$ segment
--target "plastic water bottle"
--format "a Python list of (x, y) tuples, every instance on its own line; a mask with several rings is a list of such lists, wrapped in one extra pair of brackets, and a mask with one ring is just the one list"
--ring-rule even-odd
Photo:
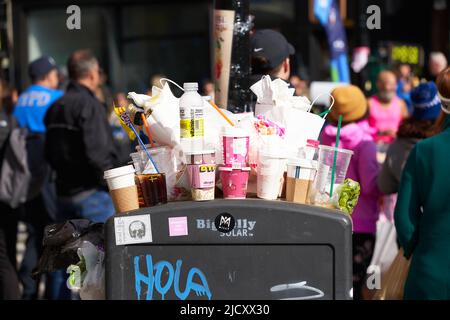
[(180, 112), (180, 140), (181, 146), (184, 152), (194, 152), (203, 150), (204, 126), (204, 117), (203, 100), (197, 91), (198, 89), (198, 83), (192, 82), (188, 82), (183, 85), (185, 92), (181, 97), (179, 102)]

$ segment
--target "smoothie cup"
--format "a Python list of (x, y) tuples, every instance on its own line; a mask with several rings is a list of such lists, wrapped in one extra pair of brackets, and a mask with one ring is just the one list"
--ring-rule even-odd
[(214, 153), (214, 151), (206, 150), (201, 152), (187, 153), (187, 160), (188, 163), (187, 167), (191, 190), (192, 200), (197, 201), (205, 201), (214, 199), (216, 168)]
[(233, 127), (227, 127), (223, 130), (222, 139), (222, 154), (223, 158), (224, 166), (228, 167), (232, 167), (238, 169), (243, 167), (247, 167), (249, 162), (249, 135), (243, 130), (239, 128)]
[(223, 195), (224, 199), (245, 199), (246, 197), (248, 180), (250, 172), (250, 167), (244, 167), (240, 169), (235, 169), (228, 167), (220, 167), (219, 170), (222, 183)]

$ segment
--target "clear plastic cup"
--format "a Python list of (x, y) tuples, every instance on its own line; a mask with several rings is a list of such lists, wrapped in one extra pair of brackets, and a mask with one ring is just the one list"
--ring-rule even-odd
[[(336, 190), (337, 187), (344, 182), (350, 161), (354, 151), (327, 146), (321, 145), (319, 147), (319, 162), (317, 174), (314, 182), (311, 194), (311, 201), (313, 204), (326, 205), (332, 202), (332, 200), (330, 196), (331, 184), (334, 183), (333, 190)], [(334, 182), (332, 182), (332, 171), (335, 153), (336, 153), (336, 166), (334, 178)]]
[[(176, 189), (177, 173), (178, 173), (176, 159), (175, 155), (169, 147), (163, 146), (151, 148), (147, 144), (147, 150), (154, 161), (160, 173), (164, 173), (166, 182), (166, 187), (167, 197), (169, 201), (175, 201), (178, 193)], [(149, 159), (145, 151), (142, 150), (140, 146), (136, 146), (137, 152), (135, 153), (131, 153), (130, 156), (132, 158), (137, 174), (155, 174), (156, 170)]]
[(304, 159), (296, 159), (298, 160), (288, 162), (287, 180), (286, 195), (286, 200), (290, 202), (301, 203), (309, 203), (308, 196), (314, 180), (316, 174), (318, 163), (317, 161), (308, 160)]

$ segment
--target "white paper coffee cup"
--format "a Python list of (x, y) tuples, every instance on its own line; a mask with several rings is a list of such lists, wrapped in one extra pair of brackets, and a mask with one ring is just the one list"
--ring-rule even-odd
[(109, 190), (113, 190), (127, 187), (135, 185), (135, 181), (134, 177), (135, 171), (134, 167), (131, 165), (121, 167), (112, 169), (104, 172), (104, 178), (107, 182)]
[(127, 212), (133, 210), (135, 210), (139, 208), (138, 196), (137, 191), (137, 187), (135, 183), (135, 168), (131, 165), (121, 167), (112, 169), (104, 172), (104, 178), (107, 182), (111, 197), (112, 197), (113, 203), (117, 213)]

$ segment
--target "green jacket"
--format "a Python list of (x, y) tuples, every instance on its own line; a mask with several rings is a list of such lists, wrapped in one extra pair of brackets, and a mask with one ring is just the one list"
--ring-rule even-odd
[(400, 243), (404, 249), (405, 255), (408, 259), (412, 254), (412, 259), (408, 276), (405, 287), (405, 299), (450, 299), (450, 115), (446, 116), (443, 132), (431, 138), (418, 142), (411, 152), (404, 169), (401, 180), (395, 212), (395, 223)]

